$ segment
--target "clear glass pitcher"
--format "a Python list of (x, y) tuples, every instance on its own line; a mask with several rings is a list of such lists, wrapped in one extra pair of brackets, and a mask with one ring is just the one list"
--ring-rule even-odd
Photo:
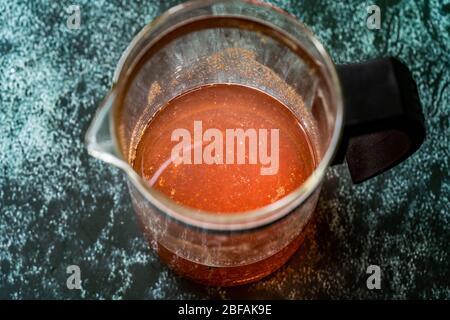
[[(148, 25), (137, 35), (123, 54), (116, 69), (111, 90), (99, 108), (86, 135), (87, 151), (93, 156), (122, 169), (128, 177), (130, 193), (139, 222), (151, 246), (169, 266), (182, 275), (199, 282), (216, 285), (237, 285), (257, 280), (271, 273), (285, 263), (302, 242), (302, 231), (314, 212), (323, 178), (329, 165), (342, 162), (345, 157), (354, 182), (361, 182), (395, 165), (413, 153), (421, 144), (425, 134), (416, 88), (408, 69), (396, 59), (380, 59), (361, 64), (336, 67), (325, 49), (309, 30), (292, 16), (274, 6), (254, 1), (220, 1), (200, 0), (185, 3), (172, 8)], [(132, 164), (138, 142), (147, 124), (158, 110), (173, 98), (189, 90), (208, 84), (231, 83), (244, 85), (262, 90), (284, 103), (298, 119), (308, 132), (315, 150), (318, 163), (314, 171), (299, 188), (277, 201), (259, 209), (231, 215), (220, 215), (180, 206), (148, 185), (133, 169)]]

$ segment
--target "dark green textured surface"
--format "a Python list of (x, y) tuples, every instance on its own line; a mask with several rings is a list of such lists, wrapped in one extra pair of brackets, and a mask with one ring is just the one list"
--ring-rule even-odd
[[(140, 1), (125, 5), (118, 1), (0, 1), (0, 298), (266, 298), (450, 298), (450, 177), (449, 173), (450, 143), (450, 2), (446, 1), (293, 1), (273, 1), (277, 5), (294, 14), (315, 32), (337, 63), (352, 62), (388, 55), (399, 57), (410, 67), (418, 84), (428, 133), (427, 140), (415, 155), (389, 172), (358, 186), (352, 186), (345, 166), (329, 169), (314, 221), (305, 243), (289, 264), (269, 278), (252, 285), (229, 289), (207, 288), (179, 278), (166, 268), (148, 248), (136, 225), (124, 178), (119, 171), (88, 156), (83, 145), (83, 136), (95, 110), (111, 84), (112, 74), (121, 53), (136, 33), (148, 22), (176, 2)], [(373, 3), (380, 5), (382, 16), (381, 31), (371, 31), (365, 27), (366, 6)], [(371, 263), (382, 267), (382, 289), (374, 292), (365, 288), (366, 269)], [(66, 266), (78, 264), (82, 272), (82, 291), (71, 291), (66, 288)], [(81, 30), (71, 31), (66, 28), (67, 8), (71, 3), (81, 5)]]

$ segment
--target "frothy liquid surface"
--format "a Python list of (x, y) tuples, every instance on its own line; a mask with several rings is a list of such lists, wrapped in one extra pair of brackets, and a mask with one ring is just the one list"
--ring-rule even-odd
[[(277, 100), (261, 91), (240, 85), (218, 84), (199, 88), (174, 98), (155, 115), (146, 128), (138, 144), (133, 165), (136, 171), (155, 188), (179, 204), (193, 208), (214, 212), (240, 212), (260, 208), (282, 198), (300, 186), (314, 170), (315, 164), (312, 148), (307, 135), (299, 122), (289, 109)], [(261, 129), (279, 129), (278, 148), (279, 153), (277, 173), (269, 175), (261, 175), (261, 168), (267, 168), (267, 164), (257, 163), (249, 163), (250, 141), (245, 149), (245, 163), (226, 164), (225, 159), (222, 164), (194, 164), (194, 148), (200, 147), (197, 143), (194, 147), (194, 122), (201, 122), (203, 132), (210, 128), (217, 129), (222, 133), (225, 145), (226, 129), (251, 129), (257, 132)], [(192, 137), (191, 164), (174, 164), (172, 150), (179, 143), (171, 139), (173, 131), (181, 128), (187, 129)], [(212, 141), (202, 141), (200, 146), (205, 149)], [(268, 154), (270, 155), (271, 139), (268, 135)], [(234, 151), (236, 156), (239, 141), (235, 142)], [(226, 145), (223, 149), (224, 159), (226, 154)], [(261, 140), (257, 145), (261, 148)]]

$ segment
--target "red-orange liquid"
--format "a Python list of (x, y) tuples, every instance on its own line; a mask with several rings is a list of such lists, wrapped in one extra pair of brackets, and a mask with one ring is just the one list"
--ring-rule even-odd
[[(179, 96), (172, 100), (157, 113), (147, 126), (137, 147), (134, 165), (135, 170), (157, 189), (179, 204), (193, 208), (219, 213), (228, 212), (240, 212), (260, 208), (282, 198), (300, 186), (312, 172), (315, 166), (314, 155), (307, 135), (299, 122), (289, 109), (276, 99), (258, 90), (243, 86), (226, 84), (217, 84), (202, 87)], [(171, 140), (172, 131), (181, 128), (187, 129), (194, 137), (194, 121), (201, 121), (203, 132), (210, 128), (219, 129), (225, 138), (227, 129), (279, 129), (279, 144), (278, 171), (271, 175), (261, 175), (261, 168), (265, 166), (260, 163), (252, 164), (248, 161), (243, 164), (193, 164), (175, 164), (170, 161), (172, 150), (177, 143)], [(245, 157), (249, 159), (249, 147), (247, 147)], [(209, 143), (203, 141), (203, 148)]]

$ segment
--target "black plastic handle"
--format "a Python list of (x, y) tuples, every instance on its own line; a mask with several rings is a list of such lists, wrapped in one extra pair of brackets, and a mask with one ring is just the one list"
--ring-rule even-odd
[(425, 137), (424, 118), (422, 112), (416, 85), (408, 68), (398, 60), (394, 58), (382, 58), (358, 64), (343, 65), (337, 67), (343, 90), (345, 110), (343, 137), (333, 164), (342, 163), (345, 157), (353, 182), (360, 183), (391, 168), (407, 158), (419, 148)]

